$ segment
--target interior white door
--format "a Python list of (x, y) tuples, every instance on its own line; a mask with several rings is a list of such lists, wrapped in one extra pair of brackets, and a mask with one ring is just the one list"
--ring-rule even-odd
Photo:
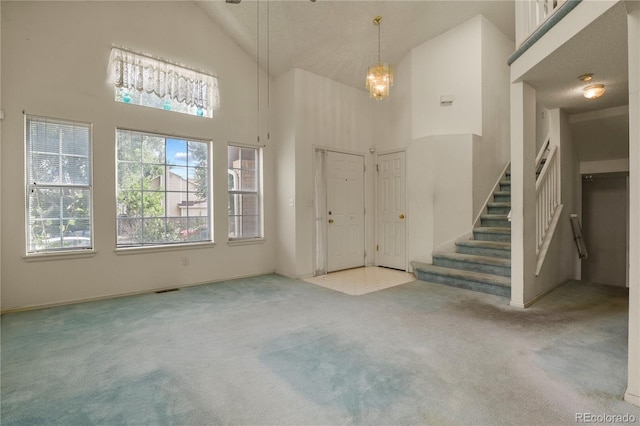
[(327, 151), (327, 171), (327, 268), (328, 272), (357, 267), (364, 265), (364, 160), (363, 156)]
[(406, 270), (406, 194), (405, 151), (378, 156), (377, 176), (378, 226), (377, 262), (379, 266)]

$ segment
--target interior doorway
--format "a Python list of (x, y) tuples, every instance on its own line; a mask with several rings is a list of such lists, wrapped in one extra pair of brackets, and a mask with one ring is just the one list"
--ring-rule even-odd
[(378, 218), (377, 235), (377, 244), (376, 249), (378, 266), (382, 266), (406, 271), (407, 267), (406, 256), (406, 155), (404, 151), (379, 155), (377, 163), (377, 214)]
[(582, 260), (581, 276), (583, 281), (619, 286), (628, 286), (629, 245), (629, 203), (628, 174), (617, 174), (599, 174), (583, 176), (582, 197), (583, 234), (589, 257)]

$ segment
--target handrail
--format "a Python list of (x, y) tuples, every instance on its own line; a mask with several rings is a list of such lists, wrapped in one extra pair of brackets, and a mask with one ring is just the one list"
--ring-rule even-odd
[(558, 157), (558, 147), (554, 146), (544, 165), (536, 182), (536, 253), (539, 254), (545, 239), (550, 238), (547, 233), (556, 213), (556, 210), (560, 204), (560, 171)]
[(474, 228), (477, 227), (481, 220), (481, 216), (487, 212), (487, 207), (489, 202), (493, 200), (494, 192), (500, 187), (500, 183), (503, 179), (506, 173), (512, 163), (508, 162), (503, 169), (495, 183), (494, 186), (488, 196), (483, 205), (483, 208), (479, 212), (474, 220), (473, 225)]
[(538, 153), (535, 161), (536, 169), (536, 171), (539, 164), (543, 157), (544, 153), (548, 150), (550, 143), (550, 133), (548, 133), (543, 144), (542, 145)]

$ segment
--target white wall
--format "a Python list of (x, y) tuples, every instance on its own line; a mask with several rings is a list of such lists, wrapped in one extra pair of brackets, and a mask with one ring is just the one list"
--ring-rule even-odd
[(625, 287), (628, 285), (628, 196), (628, 176), (623, 175), (609, 176), (596, 176), (582, 182), (582, 231), (589, 256), (581, 261), (581, 279), (585, 281)]
[(545, 141), (547, 135), (549, 131), (549, 112), (547, 108), (540, 104), (536, 104), (536, 155), (539, 151)]
[(481, 212), (488, 197), (491, 193), (495, 183), (504, 168), (510, 160), (509, 85), (509, 76), (510, 70), (507, 64), (507, 59), (514, 49), (514, 43), (505, 36), (484, 17), (480, 17), (481, 35), (482, 116), (482, 132), (473, 147), (473, 212), (474, 218)]
[[(2, 83), (2, 47), (2, 19), (0, 19), (0, 113), (1, 115), (3, 110), (2, 103), (2, 89), (1, 91)], [(2, 188), (2, 125), (3, 121), (0, 117), (0, 188)], [(2, 241), (2, 199), (0, 196), (0, 241)], [(2, 273), (0, 272), (0, 307), (2, 306)], [(0, 245), (0, 271), (2, 270), (2, 251)], [(2, 3), (0, 0), (0, 18), (2, 14)]]
[[(412, 138), (416, 139), (430, 135), (475, 133), (482, 136), (482, 38), (481, 33), (482, 17), (478, 16), (412, 50), (412, 70)], [(455, 99), (451, 106), (440, 106), (441, 95), (453, 95)]]
[(640, 8), (628, 14), (629, 89), (629, 115), (630, 119), (629, 138), (629, 155), (630, 159), (629, 176), (630, 203), (629, 256), (630, 260), (629, 279), (629, 299), (628, 384), (625, 400), (640, 406), (640, 220), (640, 158), (640, 107)]
[[(314, 167), (313, 158), (315, 147), (364, 155), (367, 171), (365, 181), (365, 203), (367, 211), (365, 222), (366, 263), (371, 264), (374, 258), (373, 156), (368, 149), (374, 145), (373, 102), (365, 91), (356, 89), (299, 69), (294, 69), (284, 77), (278, 79), (275, 89), (278, 93), (275, 98), (289, 99), (293, 93), (293, 102), (287, 118), (281, 118), (276, 128), (277, 134), (286, 133), (286, 138), (278, 141), (279, 151), (288, 150), (287, 154), (277, 158), (277, 170), (287, 170), (281, 174), (294, 173), (295, 185), (293, 216), (288, 211), (286, 220), (291, 220), (286, 226), (295, 229), (293, 240), (290, 235), (285, 235), (287, 228), (279, 230), (282, 239), (278, 246), (286, 247), (288, 255), (279, 257), (277, 271), (294, 277), (310, 277), (314, 272), (315, 241), (314, 234)], [(285, 191), (278, 196), (280, 210), (289, 208), (291, 183), (280, 183), (278, 190)], [(293, 138), (290, 132), (293, 127)]]
[(580, 279), (580, 262), (570, 223), (569, 214), (576, 213), (582, 219), (582, 185), (578, 157), (572, 140), (568, 114), (558, 109), (548, 110), (552, 142), (559, 139), (559, 151), (561, 166), (561, 202), (564, 206), (550, 247), (547, 253), (544, 265), (539, 276), (534, 278), (525, 289), (525, 304), (530, 302), (562, 283), (570, 279)]
[[(390, 98), (375, 106), (376, 120), (379, 124), (376, 139), (376, 149), (381, 153), (405, 148), (407, 153), (407, 175), (408, 225), (407, 259), (431, 262), (431, 252), (448, 244), (471, 231), (474, 218), (491, 192), (500, 172), (509, 160), (509, 69), (505, 62), (514, 45), (482, 16), (478, 16), (412, 50), (396, 67), (395, 83)], [(454, 95), (454, 101), (452, 106), (440, 106), (440, 95)]]
[[(272, 272), (275, 266), (273, 179), (265, 179), (265, 242), (261, 244), (234, 246), (227, 245), (226, 146), (227, 141), (252, 144), (257, 140), (256, 63), (208, 19), (195, 4), (185, 2), (2, 2), (2, 52), (3, 106), (6, 116), (2, 126), (2, 271), (3, 309), (51, 304), (207, 282), (243, 275)], [(214, 234), (218, 244), (195, 249), (162, 251), (136, 250), (134, 254), (115, 254), (115, 127), (122, 127), (213, 140), (214, 176)], [(23, 163), (24, 159), (23, 110), (27, 113), (91, 122), (94, 126), (94, 223), (96, 255), (92, 257), (30, 262), (25, 260)], [(114, 44), (166, 58), (214, 73), (220, 78), (221, 112), (212, 120), (113, 102), (113, 88), (107, 81), (109, 51)], [(266, 173), (273, 169), (273, 149), (269, 145), (265, 150), (264, 166)], [(266, 125), (262, 125), (262, 140), (266, 140)], [(267, 95), (262, 97), (265, 112)], [(184, 256), (190, 265), (182, 266)], [(176, 31), (162, 30), (168, 28), (180, 28)]]
[(273, 103), (276, 111), (272, 135), (275, 142), (275, 171), (276, 187), (275, 191), (276, 207), (275, 211), (276, 219), (276, 235), (277, 259), (276, 270), (281, 274), (288, 276), (295, 276), (296, 232), (295, 220), (296, 186), (295, 152), (296, 116), (296, 111), (294, 99), (294, 70), (290, 70), (276, 80), (272, 91), (274, 99)]

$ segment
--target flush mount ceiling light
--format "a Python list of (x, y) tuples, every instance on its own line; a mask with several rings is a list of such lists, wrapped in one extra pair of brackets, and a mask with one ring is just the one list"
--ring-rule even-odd
[(605, 93), (605, 88), (604, 84), (595, 84), (584, 87), (583, 92), (583, 96), (588, 99), (593, 99), (597, 98), (601, 96)]
[(373, 20), (374, 25), (378, 26), (378, 63), (369, 67), (366, 79), (366, 87), (369, 91), (371, 98), (381, 100), (389, 95), (390, 88), (393, 84), (393, 66), (387, 63), (382, 63), (380, 59), (380, 25), (382, 18), (381, 16), (376, 16)]
[[(605, 88), (604, 84), (591, 84), (584, 87), (583, 90), (583, 96), (588, 99), (595, 99), (601, 96), (605, 93)], [(578, 79), (586, 83), (592, 82), (594, 74), (592, 73), (587, 73), (578, 77)]]

